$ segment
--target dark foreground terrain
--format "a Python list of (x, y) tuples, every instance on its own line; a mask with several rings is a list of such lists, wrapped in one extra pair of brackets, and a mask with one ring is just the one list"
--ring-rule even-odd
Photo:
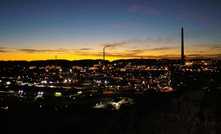
[(182, 92), (161, 93), (151, 92), (141, 95), (134, 95), (135, 104), (131, 106), (123, 106), (120, 110), (98, 109), (93, 109), (87, 104), (73, 104), (66, 106), (55, 106), (55, 104), (41, 106), (37, 103), (30, 103), (18, 101), (1, 100), (0, 103), (1, 107), (0, 114), (0, 133), (30, 133), (34, 134), (41, 133), (41, 134), (48, 133), (64, 133), (97, 134), (106, 134), (143, 133), (148, 133), (152, 134), (163, 133), (169, 134), (174, 133), (192, 133), (194, 134), (219, 133), (221, 130), (220, 124), (221, 118), (220, 114), (221, 110), (220, 106), (221, 98), (221, 91), (191, 91), (189, 92)]

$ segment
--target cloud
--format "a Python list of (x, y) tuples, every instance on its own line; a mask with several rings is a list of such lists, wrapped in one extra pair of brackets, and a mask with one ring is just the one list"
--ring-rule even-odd
[(117, 23), (113, 24), (110, 24), (110, 27), (119, 28), (127, 28), (136, 27), (140, 25), (140, 23)]
[(115, 48), (117, 46), (121, 46), (125, 43), (122, 42), (121, 43), (117, 43), (109, 44), (103, 44), (104, 46), (104, 48), (109, 48), (107, 47)]
[(193, 58), (191, 59), (203, 59), (210, 58), (216, 60), (221, 60), (221, 53), (217, 54), (191, 54), (187, 55), (187, 58), (189, 59)]
[[(180, 57), (180, 53), (179, 55), (175, 54), (174, 55), (172, 54), (163, 54), (163, 52), (156, 52), (158, 51), (171, 50), (177, 47), (158, 47), (160, 48), (155, 48), (147, 49), (149, 48), (139, 49), (125, 49), (124, 51), (118, 52), (114, 52), (116, 51), (112, 52), (110, 51), (106, 52), (106, 56), (108, 57), (117, 58), (141, 58), (139, 57), (148, 58), (161, 58), (159, 57), (164, 58), (178, 58)], [(93, 56), (98, 56), (102, 57), (103, 52), (94, 52), (92, 53), (88, 53)], [(154, 53), (158, 56), (154, 56), (150, 54), (148, 56), (148, 52), (150, 52), (151, 50), (151, 54), (154, 50)], [(78, 52), (78, 55), (82, 55), (82, 56), (86, 54), (80, 52), (79, 54)]]
[(190, 59), (205, 59), (206, 58), (205, 55), (199, 54), (191, 54), (187, 55), (187, 58)]
[(187, 46), (187, 52), (186, 50), (187, 54), (187, 59), (192, 58), (201, 59), (205, 58), (209, 58), (217, 60), (217, 59), (221, 60), (221, 53), (220, 55), (221, 48), (221, 44), (195, 44), (193, 45)]
[(200, 53), (200, 54), (208, 52), (209, 51), (196, 50), (194, 50), (190, 49), (192, 50), (188, 50), (185, 52), (192, 53)]
[(169, 43), (173, 42), (173, 38), (171, 37), (162, 38), (158, 37), (159, 38), (154, 39), (150, 37), (147, 38), (143, 40), (141, 39), (134, 39), (118, 42), (113, 43), (107, 44), (109, 43), (103, 44), (101, 45), (105, 47), (103, 48), (112, 47), (110, 48), (115, 48), (119, 46), (122, 46), (127, 47), (129, 46), (125, 46), (123, 45), (135, 43), (137, 44), (146, 43), (150, 43), (159, 44), (164, 42)]
[(136, 5), (132, 5), (132, 6), (128, 8), (128, 12), (133, 12), (131, 13), (137, 12), (137, 11), (142, 9), (144, 7), (142, 6)]
[(0, 48), (0, 53), (4, 53), (9, 52), (5, 49), (7, 48), (1, 47)]
[(166, 50), (170, 50), (178, 48), (179, 47), (159, 47), (157, 48), (147, 49), (153, 51), (157, 51), (162, 50), (162, 51)]
[(82, 48), (79, 50), (91, 50), (91, 48)]
[(147, 51), (147, 49), (134, 49), (132, 50), (127, 50), (127, 52), (132, 53), (143, 53)]
[(191, 47), (204, 48), (208, 50), (220, 50), (221, 48), (221, 44), (197, 44), (189, 46)]
[(167, 43), (168, 41), (169, 43), (173, 41), (174, 39), (171, 37), (167, 37), (165, 38)]
[(114, 48), (118, 46), (122, 46), (126, 44), (134, 43), (138, 43), (139, 41), (139, 43), (144, 42), (145, 42), (145, 41), (137, 39), (130, 39), (132, 40), (123, 41), (115, 43), (109, 44), (103, 44), (101, 45), (105, 47), (103, 48), (105, 48), (109, 47)]
[[(168, 53), (167, 50), (173, 50), (179, 47), (158, 47), (156, 48), (149, 48), (139, 49), (127, 50), (124, 52), (122, 52), (126, 55), (129, 55), (133, 57), (140, 57), (141, 54), (143, 58), (144, 55), (144, 57), (149, 53), (154, 53), (160, 55), (162, 55), (164, 53)], [(149, 58), (151, 55), (148, 55)]]
[[(172, 59), (180, 59), (180, 54), (164, 54), (160, 53), (157, 55), (151, 55), (143, 54), (145, 55), (129, 54), (125, 54), (120, 53), (116, 54), (108, 54), (108, 57), (115, 57), (120, 59), (131, 58), (141, 58), (141, 57), (145, 59), (145, 58), (147, 59), (151, 58), (156, 59), (161, 59), (165, 58)], [(187, 56), (187, 59), (201, 59), (210, 58), (216, 60), (221, 60), (221, 54), (190, 54), (185, 56)]]
[(47, 52), (51, 53), (49, 52), (55, 52), (55, 50), (51, 50), (41, 49), (31, 49), (27, 48), (29, 49), (18, 49), (18, 51), (29, 53), (49, 53)]
[(140, 49), (126, 50), (126, 53), (129, 55), (133, 55), (142, 54), (143, 53), (144, 54), (149, 52), (158, 51), (175, 50), (173, 49), (179, 48), (177, 47), (159, 47), (155, 48), (150, 48)]
[(28, 53), (74, 53), (72, 52), (77, 53), (84, 53), (82, 52), (83, 50), (85, 54), (85, 51), (90, 50), (92, 49), (90, 48), (86, 48), (72, 49), (65, 49), (61, 48), (55, 49), (36, 49), (28, 48), (26, 49), (17, 49), (17, 51)]
[(199, 11), (198, 12), (196, 7), (193, 7), (196, 5), (186, 4), (182, 4), (184, 5), (180, 5), (177, 7), (179, 14), (178, 13), (175, 17), (179, 20), (185, 20), (183, 19), (194, 20), (192, 19), (207, 21), (205, 20), (209, 20), (212, 18), (208, 15), (204, 13), (206, 12), (199, 12), (203, 10), (203, 9)]
[(147, 42), (151, 42), (157, 44), (161, 43), (163, 40), (162, 38), (158, 37), (155, 39), (149, 37), (144, 40)]
[(211, 17), (207, 15), (203, 15), (198, 12), (191, 9), (185, 9), (187, 10), (182, 10), (181, 12), (181, 16), (179, 17), (186, 18), (193, 18), (201, 20), (209, 20), (210, 18)]
[(131, 5), (127, 10), (128, 12), (133, 13), (138, 12), (144, 14), (159, 14), (160, 13), (158, 9), (152, 7), (150, 8), (145, 6), (135, 5)]
[(207, 29), (205, 29), (191, 28), (189, 32), (187, 33), (189, 34), (184, 34), (184, 37), (187, 38), (191, 38), (195, 39), (201, 37), (201, 38), (205, 36), (205, 34), (208, 34), (209, 29), (205, 28)]
[(212, 59), (217, 60), (221, 60), (221, 53), (217, 54), (209, 55), (207, 56), (210, 57)]
[(150, 9), (146, 9), (146, 13), (153, 14), (159, 14), (160, 13), (157, 9), (153, 8), (148, 8)]
[(221, 48), (221, 44), (210, 44), (212, 45), (207, 44), (211, 51), (212, 50), (220, 50)]
[(146, 55), (148, 54), (143, 55), (131, 54), (125, 54), (119, 53), (117, 54), (108, 54), (108, 57), (112, 57), (116, 58), (115, 57), (120, 59), (131, 58), (142, 58), (140, 57), (148, 59), (150, 58), (159, 59), (167, 58), (172, 59), (179, 59), (180, 57), (180, 55), (172, 54), (166, 54), (152, 55)]
[[(136, 49), (126, 49), (120, 52), (116, 51), (110, 51), (106, 52), (106, 57), (111, 58), (123, 59), (134, 58), (138, 58), (151, 59), (149, 58), (157, 59), (161, 59), (165, 58), (172, 59), (180, 59), (180, 53), (171, 53), (170, 49), (171, 50), (173, 50), (178, 48), (180, 47), (155, 47), (157, 48), (152, 48)], [(202, 51), (198, 50), (200, 51), (191, 51), (187, 53), (186, 52), (187, 59), (198, 59), (202, 58), (221, 59), (221, 55), (220, 53), (214, 54), (210, 54), (206, 52), (208, 51)], [(96, 57), (100, 57), (101, 59), (103, 54), (102, 51), (97, 52), (85, 51), (80, 51), (74, 50), (77, 51), (71, 54), (76, 54), (80, 56), (85, 56), (92, 57), (90, 56)]]

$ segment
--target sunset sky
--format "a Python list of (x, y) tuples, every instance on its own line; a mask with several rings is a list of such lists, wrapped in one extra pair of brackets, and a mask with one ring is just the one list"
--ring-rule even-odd
[(149, 58), (172, 58), (170, 59), (180, 58), (181, 27), (184, 31), (185, 54), (187, 59), (194, 58), (204, 58), (221, 59), (221, 2), (218, 0), (130, 0), (0, 0), (0, 60), (39, 60), (54, 59), (56, 54), (58, 59), (76, 60), (83, 59), (102, 59), (102, 51), (106, 45), (106, 59), (111, 61), (117, 59), (140, 58), (148, 59)]

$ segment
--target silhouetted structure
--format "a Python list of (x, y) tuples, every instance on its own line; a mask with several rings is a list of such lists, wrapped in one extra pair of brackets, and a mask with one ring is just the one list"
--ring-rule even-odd
[(181, 28), (181, 64), (184, 65), (185, 63), (184, 49), (184, 43), (183, 32), (183, 28)]
[(103, 49), (103, 69), (105, 66), (105, 46)]

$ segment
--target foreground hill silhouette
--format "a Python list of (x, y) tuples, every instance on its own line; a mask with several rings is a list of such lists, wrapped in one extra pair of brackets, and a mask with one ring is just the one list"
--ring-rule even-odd
[[(0, 124), (3, 129), (0, 131), (3, 133), (60, 133), (68, 134), (70, 133), (85, 134), (122, 134), (126, 133), (137, 134), (142, 134), (146, 133), (155, 134), (175, 134), (179, 133), (184, 134), (215, 134), (219, 133), (221, 129), (220, 124), (221, 119), (220, 117), (221, 91), (209, 92), (202, 90), (196, 90), (198, 91), (185, 92), (181, 93), (177, 92), (165, 93), (148, 93), (142, 96), (134, 96), (135, 101), (135, 105), (128, 107), (123, 107), (121, 110), (117, 111), (97, 109), (97, 110), (87, 108), (86, 106), (82, 105), (71, 107), (58, 111), (54, 111), (49, 108), (37, 108), (30, 104), (23, 104), (19, 102), (13, 103), (13, 105), (20, 106), (15, 109), (10, 109), (7, 111), (1, 111), (1, 119)], [(23, 105), (27, 109), (20, 109)]]
[[(4, 67), (6, 67), (16, 65), (33, 66), (42, 66), (53, 65), (58, 64), (56, 65), (64, 67), (81, 66), (92, 66), (95, 64), (102, 63), (103, 61), (102, 59), (92, 60), (93, 59), (78, 60), (74, 60), (72, 61), (68, 60), (64, 60), (58, 59), (60, 60), (44, 60), (26, 61), (23, 60), (19, 61), (0, 61), (0, 64)], [(152, 65), (170, 63), (180, 63), (180, 61), (178, 60), (174, 60), (164, 59), (160, 60), (154, 59), (118, 59), (120, 60), (116, 60), (109, 62), (111, 61), (105, 60), (105, 65), (111, 63), (120, 63), (120, 62), (125, 65), (126, 65), (129, 63), (139, 65)]]

